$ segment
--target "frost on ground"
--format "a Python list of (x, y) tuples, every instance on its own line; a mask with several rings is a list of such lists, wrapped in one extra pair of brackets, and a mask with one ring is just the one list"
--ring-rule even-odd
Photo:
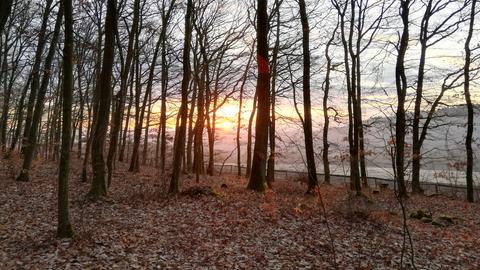
[[(375, 194), (370, 190), (365, 191), (366, 197), (353, 198), (344, 186), (321, 186), (321, 194), (327, 210), (325, 216), (318, 197), (304, 195), (306, 188), (302, 182), (278, 179), (274, 184), (274, 190), (259, 194), (245, 190), (246, 180), (231, 176), (210, 177), (198, 183), (185, 177), (180, 195), (170, 196), (163, 192), (165, 185), (156, 170), (146, 168), (141, 174), (129, 174), (120, 163), (107, 199), (94, 203), (84, 200), (90, 184), (79, 182), (79, 170), (74, 166), (70, 183), (71, 217), (76, 234), (73, 240), (55, 240), (56, 216), (56, 163), (38, 162), (33, 170), (31, 183), (14, 182), (12, 170), (18, 170), (18, 163), (2, 160), (0, 164), (0, 269), (90, 268), (101, 269), (157, 269), (320, 269), (337, 267), (341, 269), (367, 268), (398, 269), (401, 259), (403, 239), (402, 217), (400, 207), (391, 190)], [(407, 203), (407, 215), (414, 214), (415, 218), (407, 218), (408, 227), (413, 239), (414, 263), (418, 269), (478, 269), (480, 265), (480, 204), (468, 204), (454, 198), (411, 196)], [(410, 269), (411, 257), (408, 241), (402, 263)], [(418, 217), (419, 211), (427, 216)]]

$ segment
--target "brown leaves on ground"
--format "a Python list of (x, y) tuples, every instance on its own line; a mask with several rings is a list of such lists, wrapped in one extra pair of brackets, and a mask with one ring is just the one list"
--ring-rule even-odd
[[(194, 269), (323, 269), (337, 266), (342, 269), (399, 268), (403, 236), (401, 209), (392, 193), (388, 191), (373, 195), (367, 190), (364, 198), (353, 198), (344, 186), (322, 186), (321, 191), (327, 212), (326, 217), (316, 196), (305, 195), (306, 186), (296, 181), (278, 179), (274, 184), (274, 189), (261, 194), (245, 190), (246, 180), (230, 176), (209, 177), (196, 184), (194, 180), (184, 180), (181, 195), (171, 196), (164, 193), (166, 185), (155, 169), (146, 168), (142, 173), (130, 174), (120, 163), (107, 199), (94, 203), (84, 200), (90, 184), (80, 182), (78, 169), (74, 166), (70, 183), (71, 218), (76, 234), (73, 240), (55, 240), (56, 218), (56, 164), (45, 162), (37, 163), (31, 175), (32, 182), (22, 183), (13, 180), (11, 170), (19, 168), (2, 160), (0, 166), (0, 269), (48, 268), (99, 269), (155, 268)], [(423, 208), (435, 217), (444, 216), (454, 217), (454, 222), (446, 226), (438, 226), (409, 217), (408, 224), (413, 238), (416, 266), (420, 269), (478, 269), (480, 265), (480, 205), (466, 203), (456, 198), (412, 196), (407, 202), (408, 214)], [(334, 247), (327, 231), (326, 220), (332, 232)], [(408, 264), (410, 256), (408, 249), (403, 262)], [(333, 250), (336, 256), (336, 264), (333, 260)]]

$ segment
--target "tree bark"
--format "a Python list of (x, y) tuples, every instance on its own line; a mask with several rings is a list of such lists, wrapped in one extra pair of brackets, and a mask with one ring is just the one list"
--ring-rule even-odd
[(185, 33), (183, 53), (183, 75), (181, 93), (182, 98), (181, 101), (181, 106), (179, 110), (179, 116), (174, 145), (173, 168), (171, 180), (170, 182), (169, 193), (179, 193), (179, 180), (182, 162), (185, 151), (185, 145), (188, 111), (188, 88), (190, 80), (190, 51), (192, 32), (192, 27), (191, 22), (193, 10), (193, 0), (187, 0), (187, 9), (185, 17)]
[(396, 120), (395, 129), (396, 127), (395, 136), (395, 141), (396, 151), (395, 156), (396, 162), (396, 172), (398, 191), (400, 197), (407, 197), (407, 192), (404, 179), (404, 153), (406, 120), (405, 119), (405, 102), (407, 87), (407, 78), (406, 80), (404, 61), (406, 52), (408, 47), (409, 39), (409, 12), (410, 0), (403, 0), (401, 3), (401, 17), (403, 24), (403, 30), (398, 50), (395, 73), (398, 104), (397, 105)]
[(253, 106), (249, 120), (248, 124), (247, 135), (247, 156), (246, 169), (246, 173), (245, 178), (249, 178), (251, 174), (252, 158), (252, 131), (253, 121), (256, 113), (257, 105), (257, 94), (255, 94), (254, 97), (253, 102)]
[(476, 6), (477, 0), (472, 0), (471, 6), (470, 21), (467, 39), (464, 46), (465, 52), (464, 79), (464, 86), (465, 98), (467, 105), (467, 110), (468, 114), (467, 119), (467, 133), (465, 143), (467, 157), (466, 172), (467, 194), (467, 202), (474, 202), (473, 177), (473, 151), (472, 147), (474, 124), (474, 110), (470, 92), (470, 75), (471, 53), (470, 44), (472, 37), (474, 29), (474, 22), (476, 11)]
[(252, 42), (252, 46), (250, 55), (242, 78), (242, 82), (239, 93), (239, 108), (237, 118), (236, 142), (237, 146), (237, 176), (241, 177), (241, 145), (240, 140), (241, 122), (243, 103), (243, 99), (244, 89), (247, 79), (250, 68), (254, 54), (255, 50), (255, 42)]
[(310, 65), (309, 30), (308, 20), (305, 3), (305, 0), (299, 0), (299, 7), (300, 11), (303, 35), (302, 41), (303, 53), (303, 90), (304, 112), (304, 135), (308, 174), (308, 188), (307, 193), (313, 193), (318, 184), (313, 143), (312, 124), (311, 106), (310, 87)]
[(276, 142), (276, 114), (275, 110), (276, 106), (276, 85), (277, 79), (278, 61), (278, 57), (280, 46), (280, 8), (281, 2), (276, 0), (275, 4), (276, 8), (275, 10), (276, 14), (276, 24), (275, 43), (272, 54), (272, 58), (271, 65), (272, 69), (271, 74), (270, 105), (269, 137), (269, 141), (270, 153), (269, 157), (267, 161), (267, 185), (271, 189), (275, 180), (275, 160), (276, 152), (275, 154)]
[(28, 80), (23, 89), (22, 92), (20, 99), (17, 106), (17, 121), (15, 131), (11, 140), (10, 151), (14, 151), (16, 146), (22, 130), (24, 111), (24, 104), (27, 93), (31, 83), (32, 75), (30, 74), (28, 78)]
[(114, 58), (115, 44), (116, 14), (116, 10), (117, 8), (115, 0), (108, 0), (107, 5), (107, 10), (105, 24), (105, 47), (103, 56), (103, 60), (100, 83), (96, 88), (98, 99), (97, 123), (94, 125), (92, 145), (92, 165), (93, 175), (92, 184), (88, 195), (91, 199), (96, 200), (103, 196), (107, 196), (107, 189), (105, 175), (105, 165), (104, 154), (103, 154), (108, 126), (110, 106), (111, 102), (112, 73)]
[(335, 35), (338, 28), (338, 23), (333, 32), (331, 37), (327, 43), (325, 50), (326, 66), (326, 72), (325, 79), (323, 87), (324, 93), (322, 105), (324, 117), (323, 134), (322, 138), (323, 144), (323, 150), (322, 155), (324, 171), (324, 179), (325, 183), (330, 184), (330, 175), (329, 152), (329, 143), (328, 141), (329, 123), (330, 120), (329, 115), (328, 101), (330, 88), (330, 76), (332, 69), (332, 60), (329, 49), (335, 39)]
[(270, 70), (268, 58), (268, 27), (267, 0), (257, 0), (257, 58), (258, 72), (256, 92), (258, 100), (258, 109), (255, 128), (255, 140), (252, 167), (249, 182), (247, 188), (260, 192), (264, 191), (266, 187), (266, 166), (268, 142), (268, 129), (270, 101), (269, 97), (270, 87)]
[(63, 10), (65, 18), (65, 39), (63, 53), (63, 89), (62, 93), (63, 97), (62, 126), (62, 140), (59, 166), (58, 185), (58, 216), (57, 237), (62, 238), (71, 238), (73, 235), (73, 231), (69, 217), (68, 190), (69, 169), (70, 157), (71, 132), (73, 92), (73, 13), (72, 0), (63, 0)]
[(115, 103), (116, 105), (112, 123), (109, 148), (107, 159), (108, 177), (108, 185), (110, 185), (113, 171), (113, 162), (117, 151), (119, 136), (121, 125), (122, 119), (124, 115), (124, 109), (125, 105), (126, 93), (128, 86), (128, 80), (130, 69), (134, 54), (134, 50), (133, 45), (135, 38), (138, 34), (138, 27), (140, 14), (140, 0), (135, 0), (133, 8), (133, 15), (132, 26), (129, 34), (128, 41), (127, 54), (125, 64), (123, 68), (120, 80), (120, 89), (117, 94)]
[(11, 12), (11, 11), (13, 0), (5, 0), (0, 2), (0, 35), (1, 35), (3, 31), (8, 18)]

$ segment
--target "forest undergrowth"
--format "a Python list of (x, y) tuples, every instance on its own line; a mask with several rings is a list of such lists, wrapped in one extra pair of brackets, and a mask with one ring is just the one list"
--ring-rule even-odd
[(442, 196), (410, 196), (406, 203), (407, 223), (413, 240), (414, 266), (411, 265), (411, 249), (408, 244), (402, 260), (403, 230), (401, 208), (392, 190), (383, 190), (378, 194), (366, 188), (363, 198), (350, 195), (345, 185), (321, 185), (320, 190), (325, 208), (321, 204), (318, 196), (305, 195), (306, 184), (296, 179), (277, 179), (273, 189), (261, 194), (246, 190), (247, 180), (230, 175), (206, 177), (196, 184), (193, 176), (182, 178), (182, 193), (172, 196), (165, 192), (166, 185), (156, 169), (145, 166), (141, 173), (128, 173), (125, 164), (118, 164), (107, 198), (94, 203), (86, 200), (89, 184), (80, 182), (80, 162), (74, 160), (71, 174), (70, 189), (71, 218), (76, 234), (72, 240), (59, 240), (55, 239), (56, 219), (56, 187), (57, 163), (36, 160), (30, 182), (18, 182), (13, 179), (20, 166), (19, 158), (0, 160), (0, 269), (43, 269), (47, 268), (94, 269), (289, 269), (374, 269), (398, 269), (401, 261), (406, 268), (431, 269), (478, 269), (480, 265), (480, 205), (467, 203), (461, 200)]

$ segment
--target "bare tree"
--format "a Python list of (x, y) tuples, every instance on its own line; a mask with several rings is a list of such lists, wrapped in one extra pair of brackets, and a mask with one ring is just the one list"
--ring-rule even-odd
[(193, 9), (193, 0), (187, 0), (187, 10), (185, 16), (185, 32), (183, 54), (183, 75), (181, 93), (181, 105), (179, 111), (174, 145), (173, 168), (169, 190), (170, 193), (178, 193), (179, 189), (179, 180), (182, 162), (184, 154), (188, 113), (188, 88), (190, 80), (190, 52), (192, 33), (192, 22), (191, 24)]
[[(429, 0), (426, 4), (425, 11), (423, 15), (420, 27), (420, 52), (415, 102), (414, 115), (412, 127), (412, 192), (421, 194), (422, 190), (420, 186), (421, 150), (425, 138), (424, 133), (426, 135), (429, 125), (424, 123), (430, 122), (430, 119), (422, 119), (421, 111), (423, 102), (426, 98), (424, 95), (425, 67), (426, 63), (427, 49), (455, 33), (465, 19), (461, 17), (455, 22), (451, 22), (467, 5), (468, 0), (458, 7), (451, 7), (459, 1), (447, 0)], [(451, 9), (452, 11), (446, 17), (440, 12)], [(442, 17), (438, 22), (434, 24), (436, 17)], [(433, 105), (430, 110), (434, 112), (436, 108)], [(423, 126), (421, 126), (421, 120), (424, 120)]]
[(241, 177), (241, 147), (240, 140), (241, 122), (244, 91), (244, 90), (248, 75), (248, 72), (250, 69), (254, 54), (255, 50), (255, 41), (253, 41), (251, 46), (252, 46), (249, 58), (248, 59), (246, 67), (242, 77), (242, 82), (240, 87), (239, 96), (239, 108), (237, 118), (237, 124), (236, 139), (237, 149), (236, 147), (237, 153), (237, 176)]
[(473, 35), (474, 27), (474, 23), (476, 12), (476, 0), (472, 0), (471, 5), (470, 19), (468, 33), (467, 38), (464, 45), (465, 53), (464, 78), (464, 92), (465, 98), (467, 105), (468, 116), (467, 117), (467, 133), (465, 143), (467, 158), (466, 174), (467, 192), (467, 199), (470, 203), (474, 201), (473, 186), (473, 156), (472, 141), (474, 125), (474, 113), (473, 104), (471, 99), (470, 88), (470, 74), (471, 54), (470, 43)]
[(329, 151), (329, 144), (328, 140), (329, 122), (330, 120), (328, 102), (331, 84), (331, 72), (333, 69), (332, 62), (332, 58), (330, 55), (330, 47), (333, 43), (335, 39), (336, 33), (338, 29), (338, 22), (331, 36), (326, 45), (325, 51), (326, 65), (326, 72), (325, 79), (322, 86), (324, 93), (322, 105), (323, 107), (324, 120), (322, 141), (323, 139), (323, 150), (322, 155), (324, 170), (324, 180), (326, 183), (330, 183), (330, 174)]
[(73, 74), (73, 13), (72, 0), (62, 0), (63, 10), (59, 11), (64, 13), (65, 21), (65, 39), (63, 53), (63, 89), (62, 93), (63, 97), (62, 126), (62, 135), (61, 156), (59, 162), (58, 191), (58, 216), (57, 237), (62, 238), (69, 238), (73, 236), (73, 230), (69, 220), (68, 187), (70, 156), (72, 114), (73, 86), (74, 83)]
[(114, 60), (116, 23), (117, 19), (116, 12), (117, 8), (115, 0), (107, 0), (107, 12), (105, 22), (105, 47), (103, 55), (102, 71), (100, 76), (101, 80), (96, 89), (98, 100), (98, 108), (95, 108), (97, 116), (96, 122), (93, 128), (92, 141), (92, 164), (93, 176), (92, 183), (88, 196), (95, 200), (107, 194), (107, 190), (105, 174), (105, 162), (103, 153), (105, 144), (105, 140), (107, 132), (111, 100), (112, 72)]
[(255, 128), (255, 141), (250, 179), (247, 188), (250, 189), (261, 192), (265, 190), (266, 186), (266, 166), (268, 142), (268, 129), (270, 101), (269, 97), (270, 85), (270, 70), (268, 58), (268, 28), (267, 0), (257, 0), (257, 68), (258, 72), (256, 93), (258, 100), (258, 105)]
[(124, 109), (129, 76), (134, 55), (134, 41), (138, 33), (140, 12), (140, 0), (135, 0), (133, 6), (133, 17), (132, 24), (128, 38), (127, 53), (124, 65), (122, 67), (120, 78), (120, 89), (115, 98), (115, 113), (113, 114), (112, 125), (110, 136), (110, 140), (109, 149), (107, 157), (108, 179), (108, 184), (110, 184), (113, 171), (113, 163), (116, 152), (121, 124), (124, 113)]
[(397, 98), (397, 105), (395, 130), (395, 144), (396, 148), (395, 155), (396, 174), (398, 189), (398, 193), (400, 197), (405, 197), (407, 194), (404, 177), (404, 161), (405, 155), (404, 151), (405, 145), (405, 129), (406, 125), (405, 114), (405, 102), (407, 90), (407, 80), (405, 72), (405, 55), (408, 47), (409, 39), (409, 26), (410, 4), (410, 0), (401, 0), (400, 14), (403, 25), (403, 31), (401, 35), (401, 38), (397, 47), (398, 52), (395, 71)]
[(269, 143), (270, 153), (267, 162), (267, 184), (271, 189), (275, 178), (275, 167), (276, 145), (276, 110), (277, 81), (279, 65), (280, 37), (281, 16), (280, 12), (280, 8), (283, 1), (275, 0), (273, 9), (270, 16), (270, 22), (275, 18), (275, 28), (274, 33), (275, 39), (274, 46), (272, 52), (272, 57), (270, 63), (271, 68), (270, 87), (270, 105), (269, 138)]
[(308, 173), (308, 188), (307, 193), (313, 194), (318, 184), (313, 143), (312, 124), (311, 106), (310, 87), (310, 55), (309, 34), (310, 30), (308, 22), (308, 18), (306, 9), (305, 0), (298, 0), (302, 26), (303, 38), (302, 36), (303, 58), (303, 85), (304, 119), (303, 124), (307, 167)]

